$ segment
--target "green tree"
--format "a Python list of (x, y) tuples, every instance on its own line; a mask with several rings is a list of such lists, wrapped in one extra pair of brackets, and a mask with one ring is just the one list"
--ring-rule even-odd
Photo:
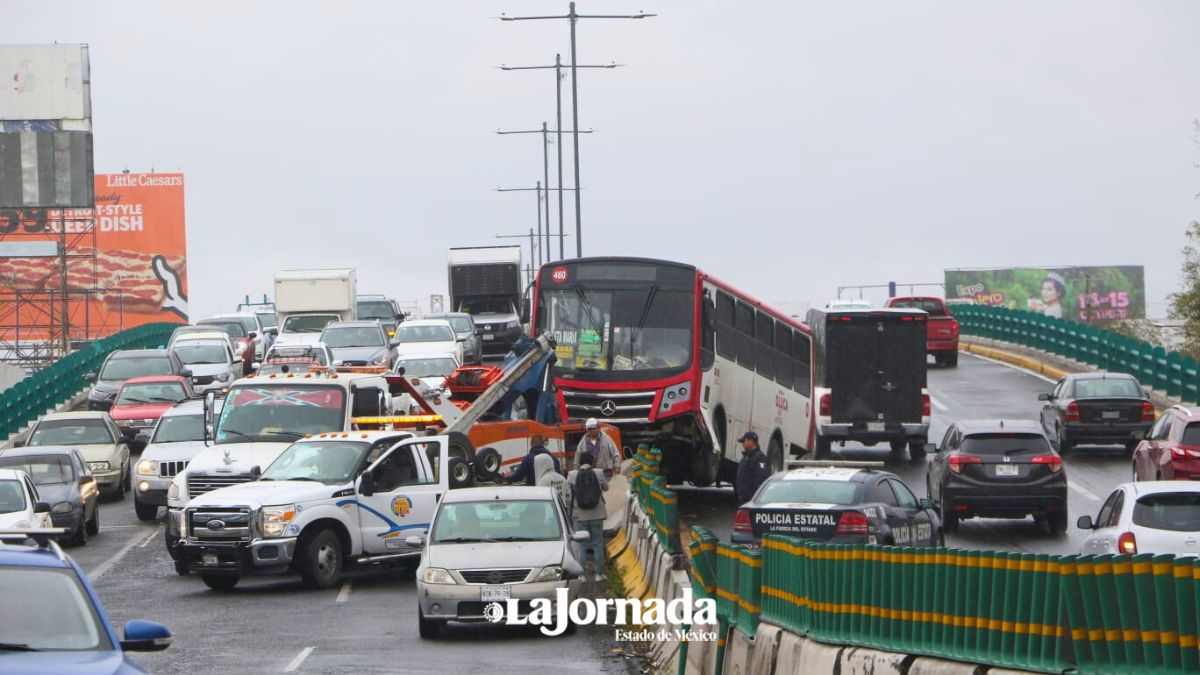
[(1181, 353), (1200, 360), (1200, 222), (1193, 221), (1187, 231), (1187, 243), (1182, 251), (1184, 260), (1182, 266), (1182, 285), (1180, 291), (1170, 296), (1172, 317), (1183, 321), (1183, 334), (1184, 342)]

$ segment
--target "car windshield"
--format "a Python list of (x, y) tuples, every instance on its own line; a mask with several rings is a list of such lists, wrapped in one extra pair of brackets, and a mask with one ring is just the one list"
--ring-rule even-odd
[(1075, 385), (1075, 398), (1079, 399), (1092, 398), (1124, 397), (1129, 398), (1143, 398), (1142, 392), (1136, 382), (1130, 379), (1122, 378), (1092, 378), (1076, 380)]
[(258, 332), (259, 328), (255, 317), (251, 316), (239, 316), (235, 319), (240, 322), (247, 335), (251, 332)]
[(553, 541), (563, 538), (558, 515), (552, 502), (547, 500), (493, 500), (484, 502), (469, 502), (445, 504), (438, 513), (434, 526), (432, 539), (433, 543), (464, 543), (501, 540), (518, 541)]
[(377, 326), (363, 327), (333, 327), (325, 329), (321, 336), (321, 341), (331, 348), (358, 347), (379, 347), (384, 346), (386, 342), (382, 333)]
[(472, 320), (467, 316), (443, 316), (441, 317), (428, 317), (431, 318), (437, 318), (449, 322), (453, 330), (457, 333), (473, 333), (474, 327)]
[(110, 358), (105, 364), (99, 375), (98, 379), (124, 381), (135, 377), (169, 375), (173, 374), (171, 360), (165, 353), (161, 356), (142, 356)]
[(183, 384), (176, 382), (165, 382), (161, 383), (145, 383), (125, 384), (115, 402), (118, 405), (150, 403), (161, 403), (170, 402), (175, 403), (185, 400), (187, 396)]
[(160, 419), (155, 429), (151, 443), (164, 443), (194, 441), (200, 441), (204, 439), (203, 415), (197, 414), (195, 415), (177, 415), (165, 416)]
[(69, 483), (75, 481), (75, 474), (69, 458), (61, 455), (50, 455), (46, 456), (38, 456), (0, 457), (0, 468), (17, 469), (23, 470), (33, 481), (37, 485), (49, 485)]
[(621, 290), (586, 289), (577, 286), (570, 289), (543, 289), (539, 305), (537, 333), (551, 330), (557, 341), (558, 369), (581, 371), (619, 371), (681, 368), (690, 364), (693, 346), (694, 291), (660, 289), (655, 286)]
[(0, 514), (24, 511), (26, 508), (25, 489), (21, 482), (17, 480), (0, 480)]
[(456, 338), (449, 325), (402, 325), (397, 328), (395, 336), (396, 340), (403, 343), (424, 342), (454, 342)]
[(753, 501), (757, 504), (826, 504), (849, 505), (854, 504), (858, 483), (845, 481), (811, 480), (793, 480), (782, 479), (767, 482)]
[(931, 316), (942, 316), (947, 313), (942, 302), (935, 299), (923, 299), (915, 298), (909, 299), (894, 300), (887, 305), (892, 308), (902, 308), (923, 310)]
[(350, 481), (365, 454), (371, 448), (368, 442), (317, 442), (296, 443), (288, 447), (262, 474), (261, 480), (311, 480), (333, 485), (340, 485)]
[(1181, 492), (1179, 493), (1160, 493), (1143, 496), (1136, 501), (1132, 517), (1134, 524), (1143, 527), (1169, 531), (1190, 532), (1200, 531), (1200, 492)]
[(237, 338), (243, 338), (249, 336), (243, 325), (238, 321), (201, 320), (199, 325), (214, 326), (225, 332), (232, 337)]
[(103, 419), (83, 419), (45, 420), (38, 424), (28, 441), (28, 446), (49, 446), (110, 444), (114, 441), (107, 426)]
[(403, 359), (397, 363), (397, 368), (404, 368), (404, 375), (412, 378), (433, 377), (446, 377), (457, 368), (458, 364), (453, 358), (443, 357), (436, 358), (415, 358)]
[(338, 315), (323, 315), (301, 315), (291, 316), (285, 319), (281, 332), (286, 333), (320, 333), (328, 323), (339, 319)]
[(357, 304), (357, 315), (359, 319), (366, 320), (381, 320), (394, 321), (396, 313), (390, 302), (384, 301), (359, 301)]
[(227, 394), (217, 427), (216, 443), (237, 443), (257, 441), (275, 442), (298, 439), (309, 433), (323, 433), (342, 430), (345, 420), (345, 391), (339, 386), (317, 386), (297, 387), (285, 385), (260, 385), (235, 387)]
[(0, 589), (3, 589), (4, 611), (0, 613), (0, 643), (19, 645), (38, 651), (106, 650), (112, 649), (111, 643), (92, 602), (72, 569), (28, 566), (0, 566)]
[(1039, 455), (1050, 454), (1051, 449), (1047, 441), (1043, 436), (1035, 434), (1001, 433), (988, 433), (967, 436), (962, 443), (961, 451), (966, 454), (973, 455), (989, 455), (996, 456), (1011, 455), (1019, 453), (1029, 453)]
[(512, 301), (500, 298), (482, 298), (480, 299), (466, 300), (462, 301), (456, 311), (462, 312), (474, 315), (483, 314), (516, 314)]
[(180, 343), (173, 349), (184, 364), (190, 365), (195, 364), (225, 364), (230, 362), (230, 357), (225, 346), (217, 343)]

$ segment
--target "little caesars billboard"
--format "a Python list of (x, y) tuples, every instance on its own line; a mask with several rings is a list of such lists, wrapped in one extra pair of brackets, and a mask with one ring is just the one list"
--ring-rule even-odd
[(955, 269), (945, 271), (946, 297), (960, 301), (1032, 311), (1059, 318), (1078, 320), (1116, 320), (1145, 318), (1144, 268), (1139, 266), (1103, 267)]

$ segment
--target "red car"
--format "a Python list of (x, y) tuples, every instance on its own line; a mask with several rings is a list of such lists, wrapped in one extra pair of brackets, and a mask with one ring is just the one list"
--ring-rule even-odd
[(162, 414), (179, 402), (195, 396), (190, 379), (180, 376), (147, 376), (128, 379), (119, 390), (110, 413), (132, 451), (137, 452), (144, 447), (151, 432)]
[(1139, 442), (1133, 453), (1133, 473), (1135, 481), (1168, 480), (1200, 480), (1200, 414), (1178, 404), (1164, 411), (1143, 440)]
[(907, 308), (923, 310), (929, 315), (927, 326), (927, 353), (933, 356), (938, 365), (956, 368), (958, 357), (959, 323), (948, 310), (942, 298), (927, 296), (900, 296), (889, 298), (884, 307), (891, 308)]

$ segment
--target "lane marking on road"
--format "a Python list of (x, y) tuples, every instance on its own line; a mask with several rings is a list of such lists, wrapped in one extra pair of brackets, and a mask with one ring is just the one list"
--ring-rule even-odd
[(159, 535), (159, 530), (155, 530), (153, 533), (139, 544), (138, 545), (139, 548), (144, 548)]
[(1056, 381), (1042, 374), (1020, 367), (1016, 365), (981, 355), (967, 352), (971, 357), (993, 363), (1018, 371), (1052, 384), (1056, 383)]
[(289, 664), (286, 668), (284, 672), (295, 672), (302, 666), (304, 662), (313, 651), (315, 647), (309, 646), (303, 649)]
[(346, 602), (350, 594), (351, 588), (351, 582), (347, 581), (343, 583), (343, 584), (336, 598), (335, 602), (338, 604), (342, 604)]
[(1095, 502), (1099, 502), (1100, 498), (1089, 490), (1073, 482), (1068, 482), (1068, 486), (1084, 497)]
[(938, 399), (931, 396), (930, 399), (931, 404), (939, 411), (944, 413), (949, 411), (949, 408)]
[(158, 534), (159, 530), (155, 529), (146, 537), (139, 539), (132, 539), (127, 543), (115, 554), (107, 560), (102, 563), (93, 571), (88, 575), (90, 581), (95, 582), (105, 574), (130, 551), (133, 547), (138, 546), (150, 540)]

